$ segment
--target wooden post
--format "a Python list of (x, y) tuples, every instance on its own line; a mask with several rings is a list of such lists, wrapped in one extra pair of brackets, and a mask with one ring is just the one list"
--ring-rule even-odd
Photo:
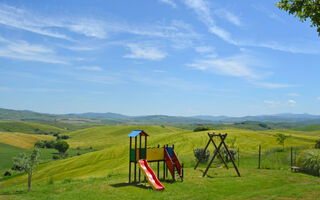
[[(147, 161), (147, 137), (145, 134), (145, 149), (144, 147), (145, 151), (145, 158)], [(145, 175), (144, 178), (145, 184), (147, 182), (146, 179)]]
[(131, 153), (132, 141), (132, 137), (130, 137), (129, 153), (129, 184), (131, 181)]
[(258, 169), (262, 168), (261, 167), (261, 145), (259, 145), (259, 160)]
[[(160, 178), (159, 175), (159, 166), (160, 168), (159, 164), (160, 164), (158, 160), (157, 162), (157, 178), (159, 179)], [(160, 148), (160, 145), (158, 144), (157, 148)]]
[(182, 163), (182, 170), (181, 168), (182, 172), (181, 170), (182, 178), (182, 182), (184, 178), (184, 163)]
[[(202, 154), (202, 156), (201, 155), (195, 167), (194, 166), (194, 170), (197, 168), (202, 158), (203, 156), (204, 158), (204, 156), (209, 145), (211, 140), (209, 140)], [(209, 137), (211, 138), (209, 134), (208, 132)]]
[[(142, 153), (141, 142), (141, 134), (139, 134), (139, 161), (142, 157)], [(139, 184), (141, 181), (141, 170), (139, 166)]]
[[(203, 178), (205, 176), (214, 160), (220, 149), (223, 143), (225, 137), (221, 137), (221, 141), (212, 158), (205, 171), (203, 174)], [(221, 136), (221, 134), (218, 135)]]
[(225, 139), (227, 135), (224, 136), (224, 138), (221, 134), (220, 137), (227, 152), (232, 162), (239, 177), (241, 176), (237, 166), (236, 165), (234, 161), (234, 157), (233, 156), (230, 152), (227, 146), (224, 141), (224, 139)]
[[(168, 168), (166, 168), (166, 177), (168, 177)], [(167, 143), (166, 148), (168, 151), (168, 145)]]
[(136, 177), (136, 168), (137, 162), (136, 158), (137, 154), (136, 156), (137, 152), (137, 137), (135, 137), (135, 153), (134, 168), (134, 182), (136, 183), (137, 182)]
[(163, 147), (164, 151), (164, 155), (163, 168), (163, 179), (165, 182), (166, 177), (165, 176), (166, 166), (165, 153), (165, 144)]
[(291, 145), (290, 154), (290, 166), (292, 172), (293, 160), (293, 149)]

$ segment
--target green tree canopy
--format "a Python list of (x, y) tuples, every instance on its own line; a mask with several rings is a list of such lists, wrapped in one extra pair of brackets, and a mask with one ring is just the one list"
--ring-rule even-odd
[(38, 164), (38, 158), (40, 154), (40, 152), (38, 148), (34, 148), (31, 155), (29, 156), (24, 153), (20, 154), (13, 158), (13, 161), (14, 165), (18, 167), (28, 173), (28, 191), (31, 191), (31, 183), (32, 175), (34, 171), (34, 169)]
[(300, 22), (301, 20), (303, 22), (310, 18), (311, 24), (312, 22), (311, 27), (316, 27), (319, 35), (320, 37), (320, 0), (282, 0), (276, 4), (279, 8), (288, 12), (296, 17), (300, 18)]
[(63, 154), (68, 150), (69, 146), (69, 145), (66, 141), (60, 140), (55, 144), (55, 149), (57, 149), (61, 155), (63, 152)]

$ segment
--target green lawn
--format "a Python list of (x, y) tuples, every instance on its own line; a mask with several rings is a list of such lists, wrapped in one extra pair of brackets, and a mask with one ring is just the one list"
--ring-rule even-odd
[[(290, 145), (296, 149), (311, 148), (319, 135), (305, 135), (302, 131), (284, 130), (256, 131), (232, 128), (218, 131), (229, 134), (226, 141), (230, 146), (230, 138), (236, 138), (235, 148), (240, 148), (240, 170), (243, 177), (237, 178), (234, 171), (217, 168), (210, 169), (207, 178), (201, 178), (201, 171), (205, 166), (201, 165), (199, 170), (193, 172), (192, 168), (195, 164), (193, 153), (194, 148), (205, 146), (208, 140), (207, 131), (199, 132), (170, 127), (152, 126), (105, 126), (91, 128), (65, 133), (71, 137), (66, 141), (74, 148), (86, 149), (92, 146), (96, 151), (61, 160), (46, 162), (37, 167), (37, 173), (33, 176), (34, 190), (30, 193), (25, 193), (26, 175), (22, 175), (0, 182), (0, 198), (9, 199), (121, 199), (208, 199), (216, 198), (233, 199), (315, 199), (315, 195), (319, 195), (319, 178), (301, 174), (292, 173), (288, 170), (290, 166)], [(148, 140), (148, 147), (167, 144), (175, 144), (175, 150), (181, 162), (185, 163), (186, 171), (185, 175), (186, 179), (183, 183), (165, 183), (166, 190), (162, 192), (156, 192), (144, 187), (139, 187), (126, 184), (128, 173), (128, 134), (135, 129), (144, 129), (149, 135)], [(286, 142), (286, 148), (284, 152), (280, 152), (281, 147), (276, 141), (275, 134), (281, 132), (291, 136)], [(258, 170), (258, 145), (262, 146), (262, 169)], [(155, 168), (154, 163), (150, 167)]]
[(11, 186), (0, 189), (0, 199), (57, 199), (61, 200), (66, 199), (136, 199), (233, 199), (295, 199), (314, 200), (318, 198), (320, 194), (320, 179), (305, 174), (293, 173), (287, 170), (261, 170), (250, 168), (239, 168), (243, 177), (238, 178), (232, 168), (228, 170), (216, 168), (210, 170), (207, 177), (203, 178), (200, 170), (194, 170), (190, 168), (185, 170), (185, 179), (183, 183), (179, 181), (175, 183), (168, 182), (164, 182), (165, 190), (161, 192), (152, 190), (148, 185), (140, 184), (141, 185), (127, 184), (127, 178), (125, 174), (110, 174), (100, 178), (76, 179), (65, 179), (61, 181), (55, 181), (54, 179), (44, 183), (37, 183), (33, 185), (33, 189), (31, 193), (26, 192), (26, 185)]

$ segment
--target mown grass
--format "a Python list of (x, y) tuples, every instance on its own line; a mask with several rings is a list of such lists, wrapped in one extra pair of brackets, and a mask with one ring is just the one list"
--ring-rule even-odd
[(4, 143), (7, 144), (21, 148), (28, 149), (32, 148), (34, 146), (35, 142), (42, 140), (55, 140), (56, 138), (52, 136), (46, 135), (28, 134), (13, 132), (0, 132), (0, 143)]
[(292, 173), (287, 170), (264, 170), (240, 168), (243, 177), (237, 177), (232, 169), (229, 170), (216, 168), (212, 169), (208, 172), (208, 177), (202, 177), (202, 171), (189, 168), (185, 172), (186, 176), (184, 182), (166, 182), (162, 181), (165, 187), (164, 191), (160, 192), (152, 190), (150, 186), (142, 184), (136, 185), (127, 183), (127, 176), (124, 174), (111, 174), (100, 178), (74, 179), (66, 178), (60, 181), (52, 179), (44, 183), (37, 183), (33, 184), (32, 192), (28, 193), (26, 189), (26, 185), (10, 186), (0, 189), (0, 199), (57, 199), (61, 200), (68, 199), (93, 199), (97, 200), (102, 199), (301, 199), (310, 200), (317, 199), (320, 194), (320, 179), (318, 178), (302, 174)]

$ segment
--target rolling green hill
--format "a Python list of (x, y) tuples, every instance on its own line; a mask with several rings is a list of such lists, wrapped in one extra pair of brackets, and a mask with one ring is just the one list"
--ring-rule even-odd
[(28, 149), (32, 148), (37, 141), (44, 140), (55, 140), (56, 138), (52, 136), (46, 135), (28, 134), (21, 133), (15, 132), (9, 132), (11, 133), (5, 132), (0, 132), (0, 143), (8, 144), (13, 146), (21, 148)]
[[(91, 128), (68, 133), (71, 137), (68, 141), (73, 148), (80, 147), (92, 147), (101, 150), (64, 160), (55, 161), (40, 166), (38, 172), (35, 176), (35, 181), (46, 181), (52, 177), (56, 180), (60, 180), (66, 177), (75, 178), (79, 178), (100, 177), (110, 173), (126, 173), (128, 156), (128, 139), (127, 135), (133, 130), (143, 128), (146, 132), (150, 134), (148, 141), (148, 147), (159, 145), (170, 144), (175, 144), (176, 150), (183, 163), (184, 161), (188, 167), (194, 165), (193, 149), (199, 147), (204, 147), (208, 139), (206, 132), (197, 132), (187, 131), (180, 129), (168, 127), (152, 126), (106, 126)], [(257, 152), (258, 145), (262, 145), (264, 149), (276, 148), (280, 147), (277, 143), (274, 136), (278, 131), (254, 131), (237, 129), (222, 130), (228, 133), (227, 143), (229, 143), (228, 139), (236, 137), (236, 145), (239, 146), (242, 152), (252, 153)], [(286, 143), (287, 146), (312, 146), (316, 137), (299, 135), (291, 131), (291, 136)], [(21, 176), (13, 179), (8, 182), (19, 183), (26, 177)]]
[(0, 121), (0, 131), (7, 132), (17, 132), (35, 134), (45, 134), (62, 133), (66, 131), (65, 129), (59, 128), (49, 125), (31, 122), (22, 122), (4, 121)]

